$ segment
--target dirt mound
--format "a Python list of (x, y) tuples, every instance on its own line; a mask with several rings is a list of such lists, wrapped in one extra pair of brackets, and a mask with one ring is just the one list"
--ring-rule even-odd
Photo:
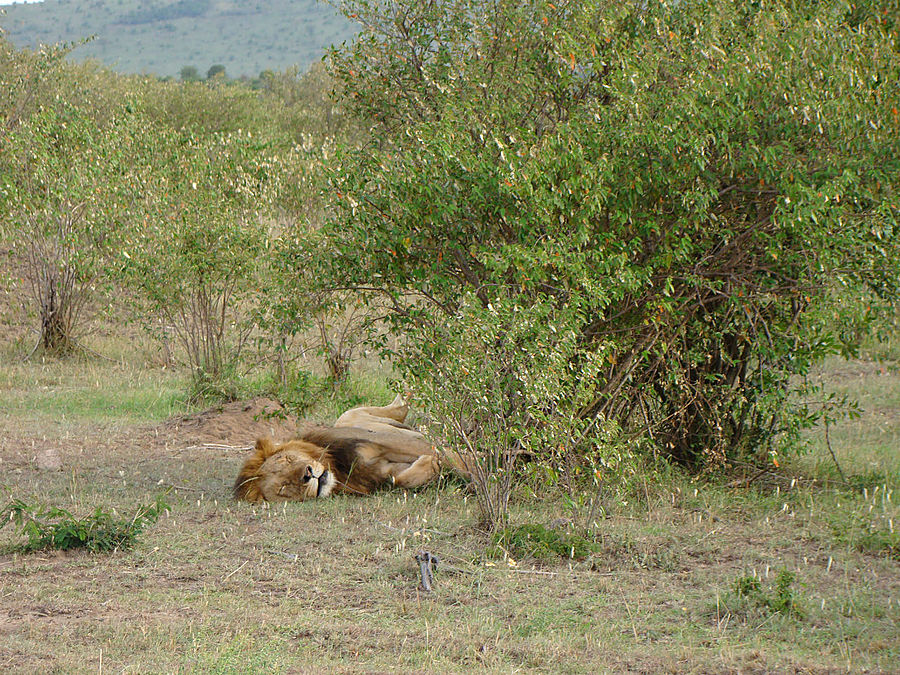
[(252, 445), (259, 436), (271, 436), (277, 440), (284, 440), (295, 435), (299, 425), (297, 419), (287, 413), (279, 403), (270, 399), (262, 397), (223, 404), (204, 411), (171, 419), (163, 423), (158, 430), (157, 438), (168, 446), (196, 444), (223, 444), (231, 446)]

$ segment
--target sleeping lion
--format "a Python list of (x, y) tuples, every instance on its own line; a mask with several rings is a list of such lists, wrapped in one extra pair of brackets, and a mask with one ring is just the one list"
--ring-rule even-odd
[(411, 489), (426, 484), (438, 474), (440, 468), (434, 447), (419, 433), (404, 424), (409, 407), (399, 394), (390, 405), (381, 407), (362, 407), (351, 409), (340, 416), (333, 427), (312, 427), (302, 432), (298, 438), (282, 444), (275, 444), (271, 438), (259, 438), (250, 458), (246, 460), (234, 484), (233, 492), (235, 499), (253, 502), (270, 501), (303, 501), (343, 493), (366, 495), (387, 484)]

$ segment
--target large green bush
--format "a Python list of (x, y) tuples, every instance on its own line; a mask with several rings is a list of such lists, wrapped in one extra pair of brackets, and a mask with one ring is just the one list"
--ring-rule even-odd
[[(352, 111), (373, 124), (371, 144), (347, 155), (332, 176), (337, 213), (322, 233), (334, 253), (319, 272), (326, 286), (367, 289), (394, 302), (390, 318), (409, 337), (395, 352), (406, 376), (419, 384), (435, 410), (446, 397), (474, 388), (467, 368), (434, 368), (429, 361), (463, 353), (480, 354), (500, 372), (514, 371), (492, 413), (517, 412), (523, 424), (538, 427), (549, 409), (577, 419), (613, 422), (677, 461), (694, 466), (718, 465), (732, 457), (765, 457), (792, 446), (823, 410), (804, 395), (803, 375), (826, 354), (853, 352), (857, 340), (897, 291), (899, 71), (895, 1), (852, 6), (837, 2), (524, 2), (459, 0), (377, 3), (355, 0), (347, 10), (365, 29), (350, 47), (331, 53), (330, 64)], [(558, 400), (543, 404), (521, 390), (527, 373), (508, 357), (511, 349), (555, 370)], [(536, 323), (512, 341), (477, 324), (497, 322), (491, 306)], [(522, 436), (499, 441), (520, 446)]]

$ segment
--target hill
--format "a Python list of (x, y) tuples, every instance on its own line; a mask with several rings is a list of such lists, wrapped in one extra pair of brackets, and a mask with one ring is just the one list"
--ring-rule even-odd
[(127, 73), (151, 73), (161, 76), (178, 76), (183, 66), (195, 66), (203, 76), (213, 64), (225, 65), (227, 76), (255, 76), (265, 69), (280, 70), (292, 65), (305, 69), (323, 55), (328, 45), (341, 43), (353, 36), (356, 27), (332, 7), (314, 0), (258, 0), (247, 2), (227, 0), (47, 0), (40, 3), (6, 5), (0, 24), (8, 39), (18, 47), (76, 41), (95, 35), (94, 40), (75, 49), (69, 57), (75, 60), (96, 59), (117, 71)]

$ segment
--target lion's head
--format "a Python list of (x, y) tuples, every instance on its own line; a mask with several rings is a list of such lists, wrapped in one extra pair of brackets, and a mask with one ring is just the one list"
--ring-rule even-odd
[(302, 501), (329, 496), (337, 482), (334, 472), (326, 467), (321, 461), (322, 449), (305, 441), (295, 440), (276, 446), (270, 438), (258, 439), (252, 460), (245, 465), (234, 486), (235, 496), (250, 501)]

